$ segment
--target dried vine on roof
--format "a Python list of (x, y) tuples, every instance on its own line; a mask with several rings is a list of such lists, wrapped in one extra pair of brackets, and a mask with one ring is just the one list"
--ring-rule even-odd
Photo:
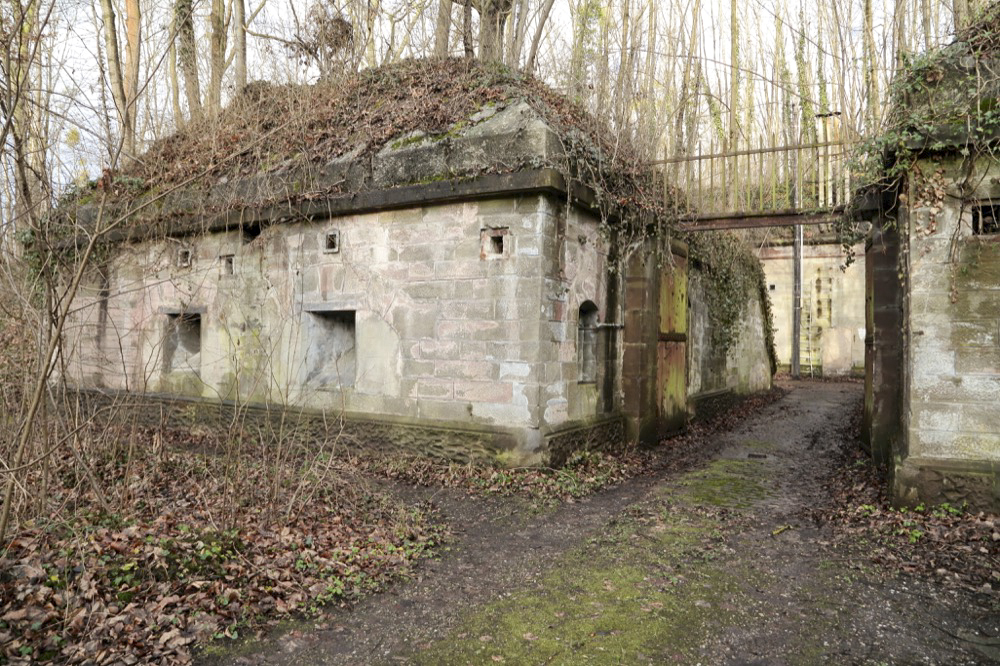
[[(486, 106), (503, 107), (522, 100), (532, 107), (558, 135), (565, 150), (559, 164), (550, 164), (594, 190), (603, 205), (658, 215), (663, 211), (662, 192), (635, 151), (625, 142), (618, 142), (609, 129), (576, 104), (537, 79), (502, 66), (463, 59), (408, 60), (358, 73), (345, 82), (322, 82), (312, 85), (273, 85), (259, 82), (250, 85), (217, 117), (193, 122), (171, 136), (156, 142), (136, 163), (110, 180), (93, 185), (110, 189), (116, 200), (126, 201), (183, 184), (195, 174), (204, 174), (185, 189), (206, 190), (216, 184), (263, 175), (279, 177), (297, 168), (322, 165), (344, 156), (365, 161), (394, 140), (415, 134), (445, 136)], [(500, 164), (483, 164), (482, 172), (503, 172), (536, 165)], [(316, 192), (295, 192), (297, 198), (339, 194), (335, 191)], [(258, 205), (262, 202), (233, 201), (234, 206)]]

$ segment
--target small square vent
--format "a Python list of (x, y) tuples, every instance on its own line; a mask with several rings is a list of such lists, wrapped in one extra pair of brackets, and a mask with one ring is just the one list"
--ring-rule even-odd
[(326, 232), (324, 238), (324, 244), (323, 249), (324, 253), (339, 253), (341, 246), (341, 236), (339, 230), (335, 229)]
[(485, 260), (503, 258), (510, 255), (510, 239), (509, 228), (489, 228), (481, 230), (481, 258)]

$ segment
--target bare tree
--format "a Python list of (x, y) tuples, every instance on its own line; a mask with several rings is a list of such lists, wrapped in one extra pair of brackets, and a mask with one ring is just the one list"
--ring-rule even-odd
[(101, 8), (104, 27), (105, 47), (110, 88), (121, 126), (126, 161), (133, 159), (137, 156), (135, 119), (138, 88), (141, 35), (141, 24), (139, 0), (126, 0), (125, 37), (125, 53), (124, 68), (119, 46), (120, 40), (116, 23), (116, 13), (111, 0), (101, 0)]

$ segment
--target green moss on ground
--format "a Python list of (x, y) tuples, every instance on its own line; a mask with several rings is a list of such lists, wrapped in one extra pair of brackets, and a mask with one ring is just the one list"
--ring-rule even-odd
[(453, 635), (411, 658), (415, 664), (513, 663), (586, 664), (661, 663), (666, 659), (695, 658), (700, 645), (720, 628), (740, 620), (745, 581), (752, 579), (750, 572), (716, 563), (689, 568), (681, 563), (694, 560), (701, 543), (720, 527), (713, 518), (661, 513), (632, 524), (612, 538), (567, 554), (540, 582), (537, 588), (488, 605)]
[(747, 508), (757, 501), (766, 497), (766, 491), (761, 481), (762, 477), (761, 460), (751, 460), (718, 459), (702, 470), (688, 474), (680, 484), (679, 494), (686, 500), (695, 504), (731, 508)]
[(656, 663), (698, 660), (701, 646), (725, 629), (751, 620), (752, 590), (766, 583), (759, 572), (728, 557), (717, 557), (718, 545), (730, 524), (719, 509), (702, 507), (747, 507), (767, 495), (762, 482), (769, 472), (757, 461), (723, 459), (690, 473), (645, 504), (632, 506), (624, 520), (609, 526), (599, 537), (563, 556), (533, 588), (487, 605), (448, 637), (409, 658), (414, 664), (487, 664), (498, 663), (593, 664)]

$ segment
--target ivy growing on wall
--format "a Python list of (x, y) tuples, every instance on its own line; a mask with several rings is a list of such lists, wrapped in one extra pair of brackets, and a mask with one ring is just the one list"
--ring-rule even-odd
[[(898, 192), (906, 176), (916, 177), (918, 190), (924, 186), (915, 166), (920, 157), (945, 151), (963, 155), (969, 167), (980, 159), (997, 160), (996, 148), (1000, 139), (1000, 3), (994, 3), (983, 10), (979, 18), (956, 35), (956, 40), (948, 46), (918, 55), (906, 57), (889, 91), (890, 101), (888, 115), (877, 134), (858, 145), (852, 161), (853, 181), (861, 185), (860, 194), (878, 195), (883, 192)], [(839, 236), (850, 256), (849, 248), (864, 238), (866, 229), (857, 223), (857, 206), (864, 196), (854, 198), (855, 208), (836, 226)], [(932, 206), (939, 197), (936, 193), (930, 200), (910, 203), (917, 206)], [(968, 178), (958, 186), (960, 194), (969, 191)], [(905, 192), (899, 200), (906, 204)]]
[(711, 338), (712, 346), (728, 354), (739, 337), (739, 327), (753, 299), (759, 298), (763, 314), (765, 341), (771, 363), (772, 373), (778, 368), (774, 340), (774, 327), (770, 299), (762, 266), (758, 258), (744, 241), (731, 232), (689, 234), (689, 248), (691, 258), (700, 263), (706, 278), (704, 282), (709, 317), (712, 327)]

